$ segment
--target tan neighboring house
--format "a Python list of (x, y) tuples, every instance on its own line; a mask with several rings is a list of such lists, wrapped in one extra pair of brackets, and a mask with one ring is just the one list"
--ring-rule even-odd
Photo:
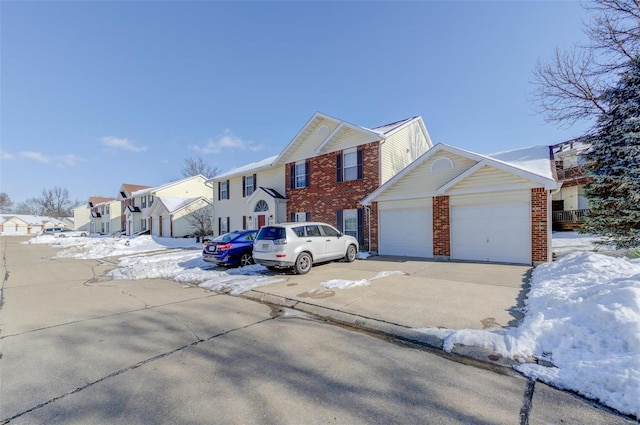
[(126, 213), (129, 208), (134, 202), (133, 195), (134, 192), (151, 188), (150, 186), (131, 184), (126, 183), (121, 185), (117, 198), (120, 202), (120, 218), (121, 220), (120, 229), (128, 234), (127, 230)]
[(257, 229), (270, 224), (287, 222), (285, 190), (285, 173), (283, 165), (274, 167), (273, 163), (279, 156), (273, 156), (263, 160), (230, 170), (213, 178), (209, 181), (213, 188), (214, 209), (213, 214), (213, 225), (214, 235), (220, 235), (234, 230)]
[(91, 197), (88, 204), (91, 210), (90, 223), (90, 233), (111, 234), (121, 231), (121, 201), (114, 198), (100, 197)]
[(588, 150), (590, 146), (584, 139), (579, 138), (551, 146), (554, 157), (557, 179), (562, 185), (561, 189), (553, 194), (552, 201), (553, 230), (572, 230), (580, 228), (583, 224), (585, 215), (589, 210), (589, 204), (584, 192), (584, 186), (592, 180), (586, 175), (585, 164), (582, 154)]
[(60, 220), (49, 217), (29, 215), (3, 214), (0, 217), (0, 233), (5, 234), (32, 235), (37, 234), (47, 227), (67, 227), (65, 223)]
[(91, 209), (88, 202), (73, 209), (74, 223), (74, 229), (79, 231), (83, 231), (90, 232), (91, 226)]
[[(177, 198), (187, 201), (202, 198), (210, 200), (212, 187), (206, 185), (207, 179), (200, 174), (160, 186), (146, 188), (132, 192), (128, 197), (124, 213), (126, 234), (130, 235), (148, 232), (152, 234), (159, 234), (160, 223), (167, 220), (167, 213), (170, 221), (177, 219), (185, 220), (182, 215), (174, 217), (168, 209), (162, 208), (153, 208), (157, 198)], [(185, 236), (182, 225), (176, 227), (175, 231), (171, 230), (167, 236), (178, 237)], [(162, 234), (167, 234), (165, 225)], [(152, 229), (154, 222), (157, 227)]]
[[(484, 156), (443, 144), (437, 144), (361, 202), (366, 206), (377, 207), (379, 218), (377, 226), (368, 230), (377, 235), (379, 253), (384, 255), (407, 256), (442, 259), (534, 264), (551, 261), (551, 193), (560, 187), (553, 177), (548, 146), (535, 147), (519, 154)], [(510, 163), (495, 157), (511, 158)]]
[(157, 196), (148, 212), (150, 219), (150, 231), (153, 236), (166, 237), (183, 237), (192, 236), (198, 228), (197, 223), (204, 219), (210, 223), (213, 210), (212, 205), (212, 201), (207, 197), (202, 196), (194, 198), (179, 198), (173, 197)]

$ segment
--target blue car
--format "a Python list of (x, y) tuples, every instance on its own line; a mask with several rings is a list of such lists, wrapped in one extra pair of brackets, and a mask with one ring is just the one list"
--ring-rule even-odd
[(202, 257), (204, 261), (217, 263), (222, 266), (246, 266), (254, 263), (252, 255), (253, 247), (253, 242), (257, 236), (258, 230), (243, 230), (241, 231), (235, 231), (224, 234), (212, 240), (205, 240), (203, 246)]

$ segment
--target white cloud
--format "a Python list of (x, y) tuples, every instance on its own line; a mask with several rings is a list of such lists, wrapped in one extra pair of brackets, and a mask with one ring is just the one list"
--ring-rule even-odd
[(84, 159), (73, 154), (68, 154), (66, 155), (61, 156), (57, 157), (54, 157), (54, 160), (59, 162), (65, 165), (70, 166), (76, 165), (79, 162), (84, 161)]
[(44, 163), (49, 163), (52, 159), (39, 152), (27, 151), (22, 151), (18, 153), (19, 157), (33, 160)]
[(191, 149), (205, 153), (219, 153), (225, 150), (232, 150), (236, 151), (245, 150), (253, 152), (261, 150), (264, 146), (254, 144), (249, 141), (245, 141), (234, 135), (232, 133), (229, 129), (225, 129), (224, 133), (216, 138), (210, 139), (204, 147), (198, 146), (190, 146)]
[(137, 152), (147, 151), (147, 146), (138, 146), (133, 142), (125, 138), (121, 138), (109, 136), (100, 138), (100, 143), (104, 146), (114, 149), (119, 149), (132, 151)]
[(5, 160), (12, 160), (16, 159), (16, 156), (7, 152), (3, 151), (0, 151), (0, 159)]

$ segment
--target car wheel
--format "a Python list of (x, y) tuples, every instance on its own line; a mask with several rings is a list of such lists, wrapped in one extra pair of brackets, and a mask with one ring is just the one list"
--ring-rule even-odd
[(349, 245), (346, 251), (346, 253), (344, 259), (344, 260), (348, 262), (352, 262), (355, 260), (357, 252), (356, 251), (356, 247), (353, 245)]
[(308, 273), (311, 268), (312, 264), (312, 259), (310, 254), (306, 252), (302, 252), (298, 257), (294, 265), (294, 271), (298, 274), (304, 274)]
[(87, 234), (83, 232), (82, 234), (81, 232), (81, 236), (83, 237), (86, 237), (87, 235)]
[(240, 266), (242, 267), (247, 266), (253, 264), (253, 259), (251, 254), (249, 253), (245, 253), (241, 255), (240, 260)]
[(65, 238), (66, 236), (63, 234), (61, 234), (57, 237), (61, 238)]

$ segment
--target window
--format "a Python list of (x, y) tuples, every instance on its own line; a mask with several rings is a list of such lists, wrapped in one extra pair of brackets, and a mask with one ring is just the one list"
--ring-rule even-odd
[(359, 180), (363, 178), (363, 154), (362, 149), (351, 149), (338, 154), (336, 160), (336, 168), (337, 182)]
[(253, 176), (243, 176), (243, 197), (249, 196), (254, 193), (256, 186), (256, 174), (251, 175)]
[(321, 236), (321, 233), (319, 227), (316, 225), (307, 225), (309, 226), (305, 226), (306, 235), (311, 237), (320, 236)]
[(353, 180), (357, 180), (357, 152), (352, 152), (344, 153), (343, 160), (343, 181)]
[(337, 210), (337, 227), (339, 231), (345, 234), (353, 236), (358, 240), (361, 246), (364, 245), (364, 211), (361, 207), (360, 209), (353, 209)]
[(309, 175), (310, 165), (309, 161), (295, 163), (289, 164), (289, 189), (293, 190), (295, 189), (309, 187), (310, 183)]
[(322, 229), (325, 235), (325, 236), (334, 237), (338, 237), (339, 233), (333, 228), (329, 226), (323, 225), (322, 224)]
[(108, 204), (106, 207), (106, 214), (110, 214), (110, 207)]
[(260, 200), (256, 205), (254, 209), (254, 212), (267, 212), (269, 211), (269, 207), (266, 201), (262, 200)]
[(141, 219), (141, 230), (147, 230), (147, 220), (145, 219)]
[(153, 195), (149, 195), (148, 198), (149, 198), (148, 203), (150, 208), (152, 206), (154, 201), (154, 197)]
[(222, 235), (229, 232), (230, 222), (230, 218), (228, 217), (224, 218), (219, 216), (218, 220), (219, 234)]
[(221, 200), (225, 199), (229, 199), (229, 180), (227, 180), (222, 182), (218, 182), (218, 199)]
[(294, 213), (293, 221), (298, 222), (310, 221), (310, 213), (308, 212), (296, 212), (298, 213)]
[(142, 208), (146, 208), (146, 203), (147, 199), (146, 196), (143, 196), (141, 200), (141, 206)]
[(358, 231), (358, 215), (356, 209), (349, 210), (343, 210), (343, 233), (354, 237), (357, 239), (358, 234), (357, 229)]

